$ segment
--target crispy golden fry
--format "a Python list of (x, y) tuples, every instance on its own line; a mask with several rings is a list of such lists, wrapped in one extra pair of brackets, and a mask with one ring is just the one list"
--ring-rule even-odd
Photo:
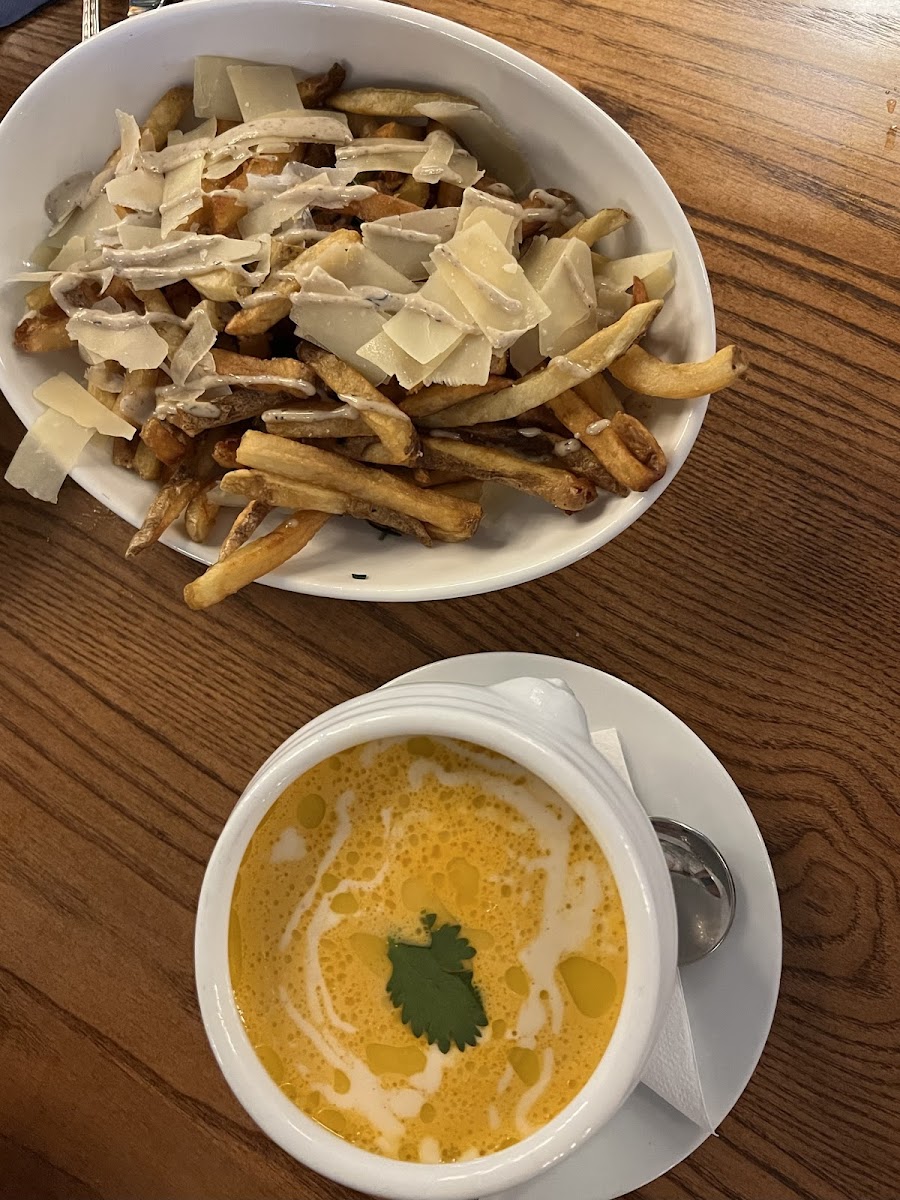
[(167, 421), (151, 416), (142, 424), (140, 438), (152, 451), (157, 458), (167, 465), (175, 465), (187, 456), (191, 449), (190, 439), (184, 432)]
[(422, 522), (393, 510), (361, 500), (336, 490), (302, 482), (263, 471), (239, 470), (223, 477), (221, 484), (223, 491), (259, 500), (272, 507), (295, 509), (299, 506), (307, 510), (326, 512), (335, 515), (345, 515), (369, 521), (415, 537), (424, 545), (432, 545), (431, 539)]
[(214, 524), (219, 511), (220, 506), (210, 498), (209, 491), (212, 486), (211, 482), (203, 487), (187, 504), (184, 515), (185, 529), (190, 539), (196, 543), (204, 543), (207, 539)]
[(724, 347), (707, 360), (693, 363), (671, 363), (660, 360), (639, 347), (633, 347), (609, 366), (610, 373), (618, 381), (636, 393), (664, 399), (690, 399), (716, 392), (730, 385), (746, 371), (748, 362), (740, 348), (733, 346)]
[(335, 489), (361, 500), (397, 511), (452, 533), (472, 535), (483, 515), (479, 506), (450, 497), (437, 496), (385, 471), (363, 466), (330, 452), (270, 435), (250, 431), (244, 435), (237, 456), (242, 465)]
[(193, 90), (189, 87), (174, 87), (163, 94), (151, 110), (142, 128), (142, 132), (149, 131), (152, 135), (155, 149), (160, 150), (166, 145), (169, 133), (178, 126), (193, 100)]
[(227, 323), (226, 332), (235, 336), (263, 333), (267, 331), (290, 312), (291, 307), (290, 296), (299, 286), (292, 272), (302, 261), (307, 264), (314, 263), (336, 245), (348, 245), (361, 242), (361, 234), (350, 230), (337, 230), (300, 252), (287, 267), (283, 268), (284, 278), (267, 280), (262, 286), (265, 291), (278, 292), (279, 296), (243, 308)]
[(231, 528), (222, 543), (218, 558), (220, 562), (231, 555), (253, 535), (272, 510), (271, 506), (259, 500), (251, 500), (240, 511), (232, 524)]
[(391, 120), (377, 127), (373, 134), (374, 137), (383, 138), (397, 138), (409, 140), (424, 140), (426, 130), (424, 126), (416, 126), (399, 122), (395, 120)]
[(300, 352), (303, 362), (310, 366), (318, 377), (342, 400), (358, 411), (363, 421), (377, 436), (386, 449), (390, 463), (402, 465), (414, 462), (419, 456), (418, 436), (410, 418), (366, 379), (360, 372), (329, 352), (308, 344), (301, 347)]
[(431, 428), (445, 428), (513, 418), (533, 407), (547, 402), (577, 383), (604, 370), (643, 334), (662, 306), (662, 301), (653, 301), (630, 309), (614, 324), (596, 333), (579, 346), (503, 390), (486, 397), (477, 397), (422, 419), (421, 424)]
[(599, 417), (610, 419), (614, 416), (616, 412), (622, 411), (622, 404), (615, 392), (602, 374), (596, 374), (589, 379), (575, 385), (573, 390), (579, 395), (581, 399), (588, 403)]
[(212, 354), (215, 364), (216, 373), (226, 377), (229, 384), (240, 384), (243, 378), (272, 377), (272, 382), (255, 382), (251, 385), (261, 391), (281, 395), (285, 390), (294, 392), (295, 397), (310, 394), (315, 391), (315, 374), (311, 368), (294, 358), (282, 358), (259, 359), (214, 347)]
[(622, 413), (616, 413), (611, 421), (597, 417), (593, 409), (573, 391), (566, 391), (548, 403), (553, 412), (619, 483), (631, 490), (644, 491), (663, 476), (666, 468), (665, 455), (651, 434), (634, 418)]
[(430, 197), (430, 187), (426, 182), (414, 180), (411, 176), (405, 176), (394, 194), (397, 200), (412, 204), (419, 208), (426, 208)]
[(329, 519), (329, 514), (318, 512), (297, 512), (288, 517), (270, 533), (242, 545), (212, 566), (201, 576), (184, 588), (184, 599), (189, 607), (196, 610), (208, 608), (286, 562), (303, 549)]
[(620, 228), (630, 219), (629, 214), (620, 208), (606, 208), (580, 222), (561, 235), (565, 239), (576, 238), (591, 246), (600, 239)]
[(134, 470), (140, 478), (149, 481), (157, 480), (162, 475), (163, 464), (147, 444), (139, 439), (133, 439), (131, 444), (135, 444), (133, 463)]
[(423, 103), (447, 102), (473, 104), (472, 100), (459, 95), (440, 92), (429, 92), (391, 88), (383, 89), (368, 87), (348, 91), (338, 92), (329, 98), (327, 106), (342, 112), (383, 117), (415, 117), (420, 115), (416, 106)]
[(377, 116), (349, 113), (347, 116), (348, 125), (354, 138), (365, 137), (370, 137), (374, 135), (375, 131), (383, 123)]
[(231, 394), (211, 402), (210, 412), (215, 408), (217, 415), (194, 415), (190, 411), (176, 410), (166, 421), (192, 438), (203, 431), (219, 429), (237, 422), (260, 416), (269, 409), (278, 408), (283, 404), (290, 404), (296, 401), (296, 392), (283, 391), (279, 393), (259, 388), (245, 388), (233, 387)]
[(327, 71), (307, 78), (298, 82), (297, 87), (304, 108), (320, 109), (342, 87), (346, 76), (346, 69), (336, 61)]
[[(337, 409), (321, 407), (321, 416), (315, 417), (311, 416), (319, 407), (310, 405), (278, 406), (272, 405), (262, 415), (268, 433), (291, 439), (313, 439), (357, 438), (369, 430), (359, 415), (352, 416), (342, 415), (343, 406)], [(289, 415), (292, 407), (298, 411), (297, 420), (291, 420)], [(270, 411), (278, 415), (269, 416)]]
[(50, 283), (45, 282), (38, 285), (27, 293), (25, 297), (25, 307), (27, 312), (39, 313), (56, 306), (55, 302), (50, 289)]
[(238, 338), (239, 353), (244, 356), (267, 360), (271, 353), (271, 341), (268, 333), (257, 333)]
[(464, 499), (481, 504), (484, 487), (483, 481), (470, 479), (433, 484), (442, 494)]
[(421, 206), (403, 199), (398, 196), (377, 192), (372, 195), (359, 200), (352, 201), (343, 208), (341, 212), (358, 218), (362, 221), (375, 221), (388, 216), (401, 215), (420, 210)]
[(437, 184), (436, 191), (435, 207), (457, 207), (462, 203), (463, 190), (456, 185), (445, 181), (441, 181)]
[(203, 486), (203, 482), (195, 476), (193, 463), (184, 463), (176, 468), (169, 480), (162, 485), (153, 501), (141, 527), (133, 536), (126, 551), (126, 558), (131, 559), (158, 540), (165, 531), (185, 510), (188, 504)]
[(73, 344), (66, 331), (68, 317), (58, 308), (25, 316), (16, 327), (14, 334), (14, 343), (16, 348), (27, 353), (41, 353), (67, 349)]
[(641, 303), (646, 303), (650, 298), (642, 279), (634, 275), (632, 289), (632, 306)]
[(428, 436), (422, 438), (423, 458), (426, 466), (441, 469), (463, 468), (476, 479), (497, 481), (546, 500), (558, 508), (568, 512), (578, 511), (596, 498), (596, 490), (593, 484), (563, 469), (526, 460), (506, 450), (447, 438)]
[(485, 385), (472, 384), (456, 385), (446, 385), (438, 384), (427, 386), (408, 396), (400, 402), (400, 406), (414, 421), (444, 410), (473, 397), (492, 394), (510, 385), (512, 381), (501, 377), (490, 377)]
[(554, 433), (547, 433), (553, 447), (553, 457), (547, 461), (560, 465), (574, 473), (591, 481), (602, 491), (621, 496), (627, 495), (630, 489), (620, 482), (611, 474), (588, 448), (573, 438), (566, 438)]
[(112, 440), (111, 457), (114, 465), (124, 469), (133, 470), (137, 446), (141, 444), (137, 438), (127, 439), (115, 436)]
[(237, 469), (237, 449), (240, 443), (240, 436), (229, 436), (215, 441), (212, 450), (212, 456), (215, 463), (227, 470)]
[[(157, 288), (144, 291), (136, 291), (135, 295), (144, 305), (146, 312), (154, 312), (172, 314), (172, 308), (162, 291)], [(163, 322), (155, 327), (168, 346), (170, 356), (175, 353), (182, 343), (187, 332), (174, 322)]]
[(192, 284), (201, 295), (210, 300), (222, 302), (235, 302), (239, 303), (249, 295), (252, 289), (248, 285), (241, 283), (237, 275), (225, 268), (219, 268), (202, 274), (192, 276)]

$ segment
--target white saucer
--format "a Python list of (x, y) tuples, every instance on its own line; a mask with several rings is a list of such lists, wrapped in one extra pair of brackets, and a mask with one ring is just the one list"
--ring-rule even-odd
[[(591, 729), (617, 728), (635, 790), (650, 814), (674, 817), (706, 833), (718, 846), (734, 872), (738, 901), (734, 925), (725, 943), (709, 959), (682, 969), (682, 979), (708, 1111), (715, 1127), (723, 1121), (746, 1087), (765, 1045), (775, 1009), (780, 978), (782, 941), (779, 900), (768, 855), (752, 814), (731, 778), (712, 753), (686, 725), (655, 701), (624, 682), (585, 665), (542, 655), (518, 653), (483, 653), (446, 660), (412, 671), (385, 686), (429, 680), (487, 685), (523, 675), (560, 678), (569, 685), (586, 711)], [(652, 1182), (691, 1154), (705, 1139), (705, 1134), (646, 1088), (640, 1085), (621, 1111), (583, 1147), (536, 1180), (501, 1194), (502, 1200), (612, 1200)]]

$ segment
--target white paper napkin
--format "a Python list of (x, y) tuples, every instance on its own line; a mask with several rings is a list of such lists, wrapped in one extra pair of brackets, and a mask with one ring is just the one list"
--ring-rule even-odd
[[(714, 1133), (704, 1099), (691, 1028), (680, 976), (677, 972), (675, 986), (660, 1036), (648, 1062), (641, 1082), (708, 1134)], [(610, 763), (628, 787), (633, 789), (617, 731), (613, 728), (591, 733), (594, 746)]]

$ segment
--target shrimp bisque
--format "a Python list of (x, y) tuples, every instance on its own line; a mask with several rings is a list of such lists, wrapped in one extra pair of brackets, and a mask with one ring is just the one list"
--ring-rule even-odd
[(625, 922), (616, 882), (600, 848), (575, 812), (543, 781), (500, 754), (456, 740), (420, 736), (372, 742), (341, 752), (308, 771), (285, 789), (254, 833), (240, 867), (233, 892), (229, 940), (231, 981), (244, 1026), (260, 1060), (279, 1088), (308, 1116), (359, 1147), (404, 1161), (445, 1162), (465, 1160), (507, 1148), (551, 1120), (585, 1084), (608, 1046), (621, 1006), (627, 967)]

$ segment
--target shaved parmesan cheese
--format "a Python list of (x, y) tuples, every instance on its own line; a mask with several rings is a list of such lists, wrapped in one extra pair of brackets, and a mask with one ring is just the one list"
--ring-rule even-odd
[(603, 328), (612, 324), (621, 318), (631, 305), (631, 297), (627, 292), (610, 288), (598, 282), (596, 287), (597, 313), (598, 327)]
[(401, 303), (400, 299), (385, 290), (369, 287), (351, 289), (319, 268), (309, 273), (299, 292), (294, 295), (291, 315), (298, 335), (330, 351), (359, 370), (374, 384), (382, 382), (386, 375), (358, 354), (359, 348), (380, 332), (388, 317), (382, 306)]
[(456, 230), (459, 208), (436, 208), (382, 218), (376, 221), (364, 223), (361, 227), (364, 245), (395, 269), (411, 280), (424, 280), (427, 276), (425, 262), (434, 247), (450, 238)]
[(203, 202), (202, 183), (204, 160), (202, 156), (189, 161), (167, 173), (164, 180), (162, 198), (159, 208), (161, 221), (161, 235), (164, 240), (173, 231), (186, 226), (200, 214)]
[(424, 382), (429, 375), (440, 363), (428, 364), (420, 363), (402, 350), (382, 331), (359, 348), (360, 357), (381, 370), (380, 381), (389, 376), (395, 376), (400, 384), (406, 388), (415, 387)]
[(87, 391), (84, 387), (68, 374), (61, 373), (47, 380), (34, 390), (34, 398), (56, 412), (64, 415), (90, 431), (130, 439), (135, 432), (134, 427), (110, 410)]
[(217, 56), (197, 56), (194, 61), (194, 85), (193, 89), (194, 111), (196, 116), (218, 118), (225, 120), (241, 121), (243, 116), (228, 73), (228, 68), (232, 66), (248, 66), (252, 64), (240, 59)]
[(35, 498), (55, 503), (61, 486), (93, 434), (93, 430), (56, 411), (48, 410), (40, 415), (28, 431), (16, 451), (5, 474), (5, 479), (11, 486), (25, 490)]
[(520, 376), (528, 373), (544, 360), (540, 352), (538, 327), (535, 327), (524, 334), (514, 343), (509, 352), (509, 361), (513, 368)]
[(318, 255), (314, 263), (306, 264), (302, 260), (297, 264), (295, 274), (301, 283), (315, 273), (317, 278), (327, 275), (349, 288), (360, 287), (380, 288), (390, 293), (407, 294), (417, 291), (415, 285), (361, 243), (333, 245)]
[(576, 239), (567, 239), (536, 237), (521, 264), (525, 275), (549, 310), (549, 315), (539, 323), (539, 350), (541, 357), (563, 354), (578, 345), (597, 330), (596, 306), (597, 302), (592, 272), (590, 247)]
[(423, 115), (444, 125), (452, 131), (490, 174), (510, 187), (516, 195), (524, 194), (530, 186), (531, 174), (529, 166), (512, 136), (477, 106), (443, 101), (417, 104), (416, 110)]
[(444, 180), (462, 187), (470, 186), (483, 176), (474, 157), (455, 145), (449, 159), (438, 169), (445, 144), (441, 139), (448, 136), (438, 131), (423, 142), (397, 138), (356, 138), (351, 144), (338, 146), (335, 152), (337, 165), (353, 165), (357, 174), (365, 172), (396, 171), (414, 176), (421, 163), (431, 154), (428, 168), (430, 181)]
[(287, 222), (295, 219), (308, 208), (342, 208), (352, 201), (364, 199), (374, 194), (375, 189), (362, 185), (337, 187), (326, 181), (313, 180), (301, 182), (286, 190), (279, 196), (266, 202), (255, 208), (238, 223), (243, 237), (253, 237), (265, 233), (273, 233)]
[(184, 233), (154, 245), (149, 245), (135, 249), (104, 248), (101, 252), (101, 260), (104, 266), (112, 267), (117, 275), (128, 280), (138, 289), (163, 287), (187, 278), (224, 267), (232, 268), (240, 264), (259, 260), (264, 248), (259, 240), (243, 240), (229, 238), (223, 235), (205, 235)]
[(57, 234), (49, 236), (47, 240), (51, 246), (62, 247), (66, 241), (76, 236), (84, 238), (86, 248), (91, 249), (95, 245), (98, 234), (103, 230), (113, 228), (119, 219), (105, 194), (101, 194), (84, 209), (77, 209)]
[(163, 179), (157, 174), (139, 168), (127, 174), (117, 175), (106, 184), (105, 192), (111, 204), (142, 212), (154, 212), (159, 209), (163, 196)]
[(188, 318), (189, 332), (171, 358), (169, 373), (175, 385), (183, 386), (187, 381), (189, 375), (202, 361), (215, 344), (217, 336), (217, 332), (212, 323), (205, 306), (201, 304), (196, 307)]
[(436, 183), (444, 179), (457, 146), (453, 138), (447, 132), (436, 130), (427, 135), (423, 143), (424, 152), (418, 164), (412, 171), (413, 178), (417, 181), (429, 183)]
[(403, 309), (385, 324), (384, 333), (419, 363), (430, 363), (440, 356), (445, 356), (458, 345), (466, 335), (477, 331), (466, 309), (440, 274), (436, 273), (422, 287), (419, 292), (409, 297)]
[(67, 322), (67, 334), (84, 350), (100, 359), (116, 361), (128, 370), (157, 368), (169, 353), (167, 343), (149, 323), (145, 323), (137, 314), (129, 313), (111, 314), (95, 309), (79, 309)]
[(84, 258), (85, 252), (85, 241), (83, 237), (73, 236), (66, 243), (49, 265), (52, 271), (59, 272), (67, 270), (74, 264)]
[(426, 378), (423, 382), (445, 384), (453, 386), (465, 384), (483, 384), (487, 382), (490, 371), (492, 355), (492, 347), (488, 339), (481, 335), (472, 335), (464, 338), (460, 343)]
[(205, 169), (206, 179), (215, 180), (221, 179), (233, 173), (245, 162), (253, 156), (253, 152), (248, 148), (234, 149), (215, 163), (208, 163)]
[(485, 221), (511, 253), (520, 233), (520, 224), (524, 216), (524, 209), (515, 201), (471, 188), (464, 191), (459, 213), (458, 229), (462, 230), (479, 221)]
[(134, 117), (120, 110), (115, 110), (120, 134), (120, 147), (119, 156), (114, 169), (114, 175), (120, 175), (128, 173), (135, 169), (139, 157), (141, 153), (141, 136), (140, 129)]
[(520, 266), (488, 225), (482, 221), (456, 234), (449, 242), (435, 248), (432, 257), (438, 269), (493, 346), (499, 349), (507, 348), (524, 332), (549, 315), (549, 310), (526, 278)]
[(643, 279), (661, 267), (668, 267), (673, 257), (673, 250), (652, 252), (607, 262), (595, 272), (596, 283), (614, 290), (625, 290), (632, 287), (634, 276)]
[(238, 65), (230, 64), (226, 69), (243, 121), (250, 121), (278, 112), (303, 109), (293, 71), (285, 66)]
[(148, 226), (129, 223), (126, 218), (118, 225), (118, 236), (121, 247), (126, 250), (134, 250), (149, 247), (158, 246), (162, 240), (162, 232), (159, 226)]

